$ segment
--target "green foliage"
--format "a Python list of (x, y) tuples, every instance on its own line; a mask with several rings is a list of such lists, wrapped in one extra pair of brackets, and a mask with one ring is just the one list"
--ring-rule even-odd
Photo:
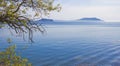
[(32, 66), (32, 64), (28, 62), (29, 61), (25, 58), (23, 58), (19, 56), (17, 56), (15, 50), (16, 46), (14, 45), (12, 46), (10, 46), (10, 47), (5, 50), (7, 51), (4, 51), (0, 52), (0, 66)]

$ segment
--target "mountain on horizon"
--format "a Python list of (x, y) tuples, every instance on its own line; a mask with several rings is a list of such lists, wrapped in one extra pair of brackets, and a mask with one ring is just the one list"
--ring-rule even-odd
[(82, 18), (78, 20), (85, 21), (104, 21), (100, 19), (95, 17), (91, 17), (93, 18)]

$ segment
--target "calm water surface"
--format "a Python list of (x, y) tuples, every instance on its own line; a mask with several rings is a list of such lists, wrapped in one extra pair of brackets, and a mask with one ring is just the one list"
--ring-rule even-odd
[(11, 45), (6, 42), (7, 37), (8, 38), (12, 38), (13, 39), (13, 43), (17, 44), (17, 52), (24, 57), (28, 58), (33, 64), (33, 66), (120, 66), (120, 27), (105, 27), (95, 26), (71, 25), (50, 25), (45, 27), (47, 31), (44, 35), (42, 35), (38, 32), (35, 32), (34, 35), (34, 41), (36, 41), (32, 44), (30, 44), (26, 41), (22, 41), (20, 37), (16, 37), (11, 35), (8, 30), (2, 29), (0, 31), (0, 49), (2, 50), (8, 46)]

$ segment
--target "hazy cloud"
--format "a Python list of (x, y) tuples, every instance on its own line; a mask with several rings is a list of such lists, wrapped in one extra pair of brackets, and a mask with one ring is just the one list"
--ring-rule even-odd
[(59, 13), (53, 13), (51, 16), (51, 18), (58, 19), (68, 20), (77, 19), (84, 17), (96, 17), (101, 18), (107, 21), (120, 21), (120, 12), (119, 14), (120, 10), (120, 0), (68, 0), (70, 1), (64, 0), (58, 0), (62, 5), (62, 11)]

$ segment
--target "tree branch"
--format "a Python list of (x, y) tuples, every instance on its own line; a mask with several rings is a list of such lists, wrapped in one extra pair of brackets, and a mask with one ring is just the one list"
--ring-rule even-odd
[(23, 0), (18, 6), (16, 10), (12, 13), (14, 13), (18, 12), (20, 8), (23, 4), (24, 3), (26, 2)]

